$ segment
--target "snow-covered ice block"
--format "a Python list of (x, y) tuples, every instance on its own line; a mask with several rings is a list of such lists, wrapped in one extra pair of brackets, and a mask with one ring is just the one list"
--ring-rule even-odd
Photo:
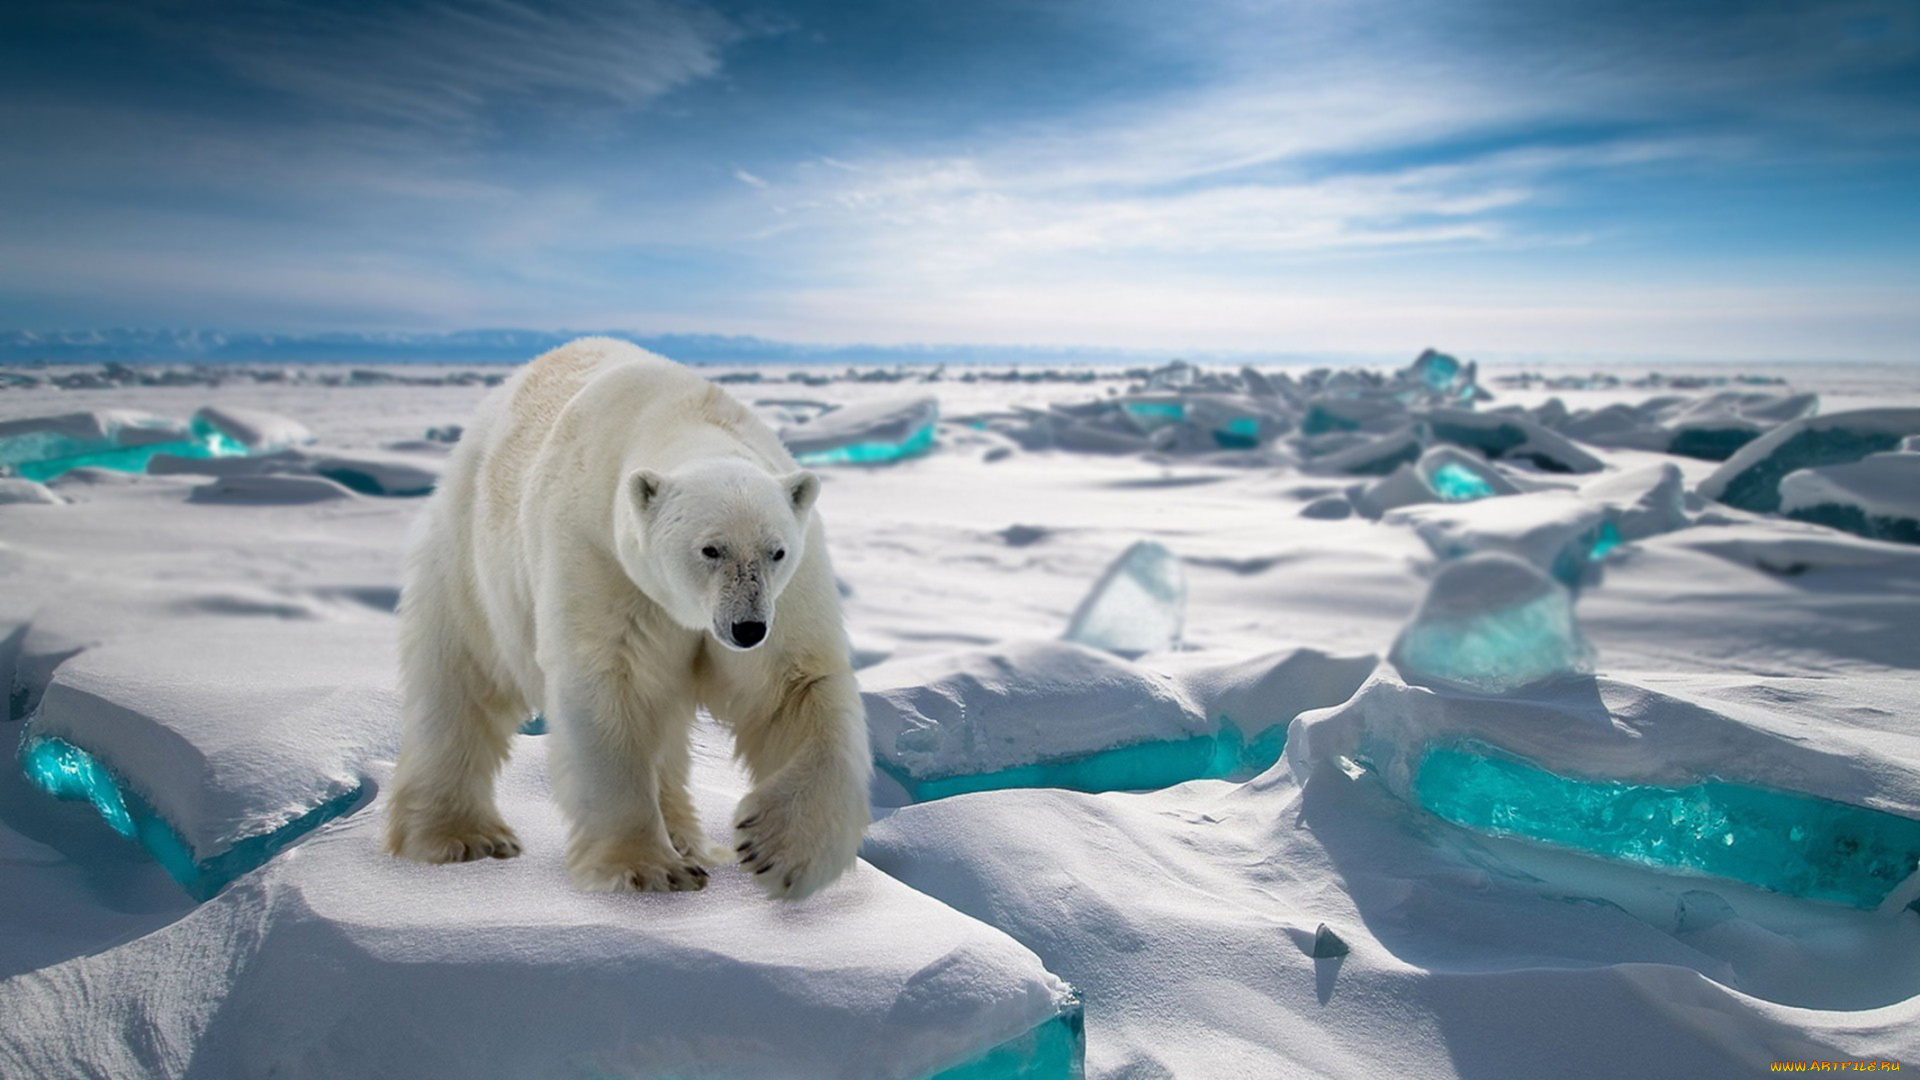
[(268, 411), (230, 406), (204, 406), (194, 414), (193, 421), (196, 426), (216, 430), (246, 448), (249, 453), (260, 453), (283, 449), (311, 442), (314, 438), (308, 428), (297, 421)]
[(1819, 400), (1814, 394), (1782, 394), (1724, 391), (1698, 398), (1664, 395), (1634, 405), (1617, 403), (1570, 418), (1556, 428), (1563, 434), (1602, 447), (1657, 451), (1722, 462), (1757, 437), (1780, 424), (1814, 414)]
[(1302, 465), (1317, 473), (1344, 473), (1360, 476), (1385, 476), (1418, 460), (1422, 452), (1421, 442), (1409, 428), (1378, 436), (1352, 446), (1309, 459)]
[(1556, 774), (1478, 742), (1431, 746), (1417, 767), (1413, 792), (1421, 805), (1441, 818), (1483, 832), (1526, 839), (1647, 866), (1733, 879), (1779, 892), (1871, 909), (1920, 866), (1920, 820), (1815, 797), (1709, 779), (1676, 788), (1627, 783), (1609, 779)]
[(108, 409), (0, 421), (0, 465), (15, 466), (159, 441), (179, 441), (190, 437), (187, 427), (180, 422), (140, 410)]
[(17, 477), (0, 477), (0, 505), (21, 504), (59, 504), (65, 501), (44, 485), (38, 482)]
[(1920, 545), (1920, 452), (1875, 453), (1853, 463), (1797, 470), (1780, 480), (1780, 512), (1786, 516), (1836, 528), (1864, 537)]
[(1287, 724), (1301, 711), (1339, 703), (1351, 695), (1378, 663), (1372, 655), (1333, 656), (1310, 649), (1290, 650), (1232, 662), (1182, 654), (1163, 656), (1165, 670), (1151, 669), (1068, 643), (1016, 642), (1000, 647), (882, 664), (860, 672), (869, 727), (880, 772), (880, 802), (923, 801), (972, 792), (1019, 787), (1059, 787), (1085, 791), (1134, 790), (1163, 787), (1193, 779), (1251, 775), (1274, 763), (1284, 746)]
[(1544, 491), (1467, 503), (1418, 505), (1394, 509), (1382, 519), (1389, 524), (1409, 525), (1439, 558), (1452, 559), (1475, 553), (1504, 552), (1522, 557), (1570, 588), (1579, 588), (1596, 578), (1596, 565), (1621, 542), (1606, 505), (1560, 491)]
[[(797, 905), (769, 903), (741, 869), (720, 867), (700, 893), (608, 896), (574, 890), (564, 873), (565, 827), (547, 783), (546, 739), (518, 739), (500, 782), (500, 807), (527, 847), (519, 859), (444, 866), (408, 863), (381, 852), (384, 803), (337, 821), (183, 918), (125, 943), (0, 984), (0, 1075), (457, 1077), (479, 1080), (590, 1076), (988, 1080), (1075, 1080), (1083, 1074), (1079, 1003), (1033, 952), (1004, 934), (859, 863), (827, 891)], [(722, 823), (746, 787), (729, 760), (725, 734), (703, 724), (696, 732), (693, 796), (704, 821)]]
[(1103, 573), (1070, 618), (1064, 639), (1120, 655), (1136, 656), (1171, 648), (1178, 644), (1184, 627), (1187, 587), (1181, 562), (1163, 545), (1154, 541), (1138, 541), (1125, 550)]
[(1686, 493), (1684, 476), (1677, 465), (1661, 463), (1606, 476), (1588, 482), (1579, 489), (1580, 498), (1604, 505), (1621, 541), (1633, 541), (1687, 527), (1692, 522), (1685, 510)]
[(0, 422), (0, 465), (10, 466), (28, 480), (47, 481), (79, 468), (96, 468), (133, 473), (143, 472), (151, 459), (160, 454), (204, 458), (243, 455), (247, 449), (215, 428), (197, 421), (189, 424), (134, 410), (103, 410)]
[(1406, 406), (1389, 394), (1356, 392), (1357, 396), (1342, 396), (1337, 393), (1325, 393), (1313, 399), (1301, 424), (1301, 434), (1309, 436), (1338, 432), (1387, 433), (1405, 424)]
[(1526, 418), (1502, 413), (1480, 413), (1457, 409), (1435, 408), (1414, 413), (1437, 440), (1475, 449), (1496, 460), (1507, 459), (1527, 461), (1548, 472), (1569, 473), (1599, 472), (1604, 466), (1600, 460), (1563, 437)]
[(1352, 503), (1345, 495), (1333, 494), (1314, 499), (1303, 506), (1300, 511), (1300, 517), (1317, 520), (1344, 520), (1352, 515), (1354, 508)]
[(930, 395), (848, 405), (824, 414), (804, 424), (781, 429), (780, 437), (798, 461), (806, 465), (887, 463), (924, 453), (933, 447), (939, 412), (938, 399)]
[[(1212, 724), (1173, 680), (1109, 655), (1070, 642), (1013, 642), (1002, 647), (883, 663), (859, 672), (877, 765), (914, 801), (1001, 787), (1068, 786), (1061, 764), (1081, 764), (1094, 755), (1121, 747), (1148, 746), (1131, 759), (1081, 766), (1083, 785), (1098, 789), (1161, 786), (1200, 774), (1215, 752)], [(1166, 758), (1165, 745), (1178, 745), (1184, 752), (1171, 780), (1147, 775)]]
[(1389, 475), (1365, 488), (1352, 500), (1367, 516), (1377, 518), (1389, 511), (1403, 507), (1435, 502), (1452, 503), (1470, 502), (1492, 497), (1518, 494), (1520, 489), (1486, 461), (1456, 447), (1443, 445), (1430, 448), (1413, 464), (1400, 466)]
[(1545, 684), (1499, 698), (1409, 685), (1383, 672), (1342, 706), (1301, 717), (1286, 751), (1289, 768), (1303, 782), (1317, 770), (1359, 763), (1394, 794), (1458, 825), (1673, 871), (1730, 878), (1775, 891), (1866, 908), (1876, 907), (1920, 867), (1920, 769), (1900, 744), (1841, 729), (1813, 730), (1802, 716), (1772, 711), (1778, 693), (1759, 692), (1740, 704), (1602, 677)]
[(1789, 474), (1802, 469), (1851, 463), (1872, 454), (1896, 450), (1904, 438), (1920, 433), (1920, 408), (1892, 408), (1842, 412), (1798, 420), (1780, 426), (1745, 446), (1697, 487), (1701, 496), (1757, 513), (1770, 513), (1780, 510), (1780, 482)]
[[(28, 775), (54, 794), (127, 807), (126, 818), (105, 814), (117, 830), (144, 843), (191, 894), (209, 896), (293, 839), (351, 806), (360, 796), (371, 762), (392, 756), (397, 736), (397, 696), (390, 686), (393, 643), (387, 622), (208, 618), (110, 641), (81, 651), (58, 668), (25, 732)], [(61, 787), (63, 774), (111, 777), (113, 793), (98, 794), (95, 779), (76, 781), (88, 790)]]
[(280, 474), (239, 474), (215, 479), (209, 483), (195, 487), (189, 497), (190, 501), (205, 503), (225, 503), (249, 505), (282, 505), (301, 504), (353, 498), (353, 492), (338, 482), (324, 477)]
[(356, 451), (349, 453), (336, 453), (312, 457), (308, 466), (313, 473), (334, 481), (355, 492), (366, 495), (396, 497), (415, 497), (429, 495), (438, 481), (440, 464), (431, 459), (387, 453)]
[(1498, 695), (1545, 679), (1591, 670), (1593, 651), (1576, 624), (1571, 593), (1529, 562), (1510, 554), (1474, 554), (1442, 565), (1420, 607), (1396, 640), (1390, 658), (1405, 678)]

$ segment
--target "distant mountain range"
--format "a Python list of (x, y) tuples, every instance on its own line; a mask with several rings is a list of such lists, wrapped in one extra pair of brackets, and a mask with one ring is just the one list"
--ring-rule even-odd
[[(1175, 357), (1171, 351), (1078, 347), (947, 345), (818, 345), (783, 342), (748, 336), (689, 334), (647, 335), (624, 331), (544, 331), (509, 329), (469, 330), (440, 333), (334, 333), (300, 334), (235, 333), (200, 330), (107, 329), (57, 332), (0, 331), (0, 364), (124, 362), (221, 363), (284, 362), (435, 363), (517, 363), (577, 337), (596, 334), (624, 339), (687, 363), (840, 363), (861, 365), (967, 363), (1031, 365), (1105, 363), (1159, 364)], [(1279, 354), (1187, 355), (1188, 359), (1227, 362), (1326, 362), (1335, 358)]]

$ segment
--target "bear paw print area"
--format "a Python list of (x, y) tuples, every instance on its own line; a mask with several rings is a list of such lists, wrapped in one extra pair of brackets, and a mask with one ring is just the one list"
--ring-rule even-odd
[[(1426, 351), (1402, 367), (714, 365), (678, 415), (747, 432), (763, 536), (684, 538), (690, 566), (725, 577), (727, 601), (646, 627), (713, 671), (783, 670), (845, 725), (794, 773), (754, 776), (736, 700), (687, 707), (685, 789), (666, 783), (645, 837), (576, 829), (604, 799), (588, 678), (539, 699), (514, 682), (535, 646), (497, 649), (472, 716), (504, 754), (487, 813), (406, 815), (402, 634), (425, 609), (408, 535), (475, 480), (466, 465), (499, 439), (480, 401), (518, 386), (503, 367), (0, 368), (0, 666), (14, 763), (0, 787), (0, 1075), (777, 1078), (1056, 1080), (1234, 1076), (1416, 1077), (1750, 1075), (1774, 1061), (1920, 1061), (1920, 761), (1913, 729), (1920, 567), (1908, 490), (1920, 381), (1876, 371), (1543, 374)], [(782, 665), (806, 610), (838, 613), (828, 671)], [(387, 854), (394, 821), (464, 822), (430, 861)], [(800, 594), (769, 586), (816, 543), (833, 558)], [(642, 467), (671, 485), (689, 474), (621, 457), (607, 499), (632, 497)], [(611, 622), (584, 634), (634, 669), (645, 648)], [(540, 472), (537, 498), (564, 501), (583, 469)]]

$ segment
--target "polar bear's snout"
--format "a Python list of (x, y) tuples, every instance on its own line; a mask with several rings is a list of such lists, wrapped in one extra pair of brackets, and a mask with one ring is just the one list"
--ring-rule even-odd
[(749, 650), (759, 645), (768, 635), (773, 612), (771, 593), (765, 570), (756, 560), (740, 560), (730, 567), (720, 585), (718, 602), (714, 605), (713, 635), (724, 645), (737, 650)]

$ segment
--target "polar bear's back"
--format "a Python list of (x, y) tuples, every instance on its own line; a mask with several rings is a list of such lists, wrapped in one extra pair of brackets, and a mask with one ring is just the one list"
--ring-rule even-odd
[[(504, 534), (540, 510), (527, 504), (558, 498), (577, 506), (611, 496), (621, 475), (639, 464), (665, 471), (686, 458), (714, 454), (745, 455), (776, 473), (796, 467), (775, 434), (730, 396), (690, 369), (621, 340), (584, 337), (546, 353), (519, 370), (484, 402), (459, 449), (468, 460), (449, 463), (449, 480), (467, 487), (477, 526)], [(588, 485), (595, 491), (566, 490)]]

